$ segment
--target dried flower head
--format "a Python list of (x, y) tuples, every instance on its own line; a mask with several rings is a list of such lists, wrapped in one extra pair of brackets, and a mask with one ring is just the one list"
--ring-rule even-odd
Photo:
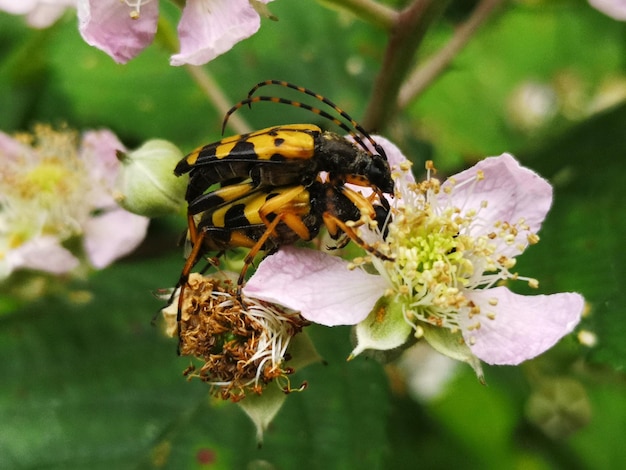
[[(292, 338), (310, 323), (298, 313), (257, 299), (245, 297), (238, 299), (233, 281), (193, 273), (184, 292), (180, 325), (180, 355), (196, 357), (205, 363), (198, 369), (193, 365), (183, 373), (189, 377), (197, 377), (213, 386), (214, 394), (224, 399), (239, 401), (249, 392), (261, 394), (265, 385), (277, 379), (284, 392), (292, 391), (288, 377), (295, 370), (286, 364), (290, 358), (288, 347)], [(179, 331), (176, 319), (178, 304), (176, 300), (162, 311), (168, 325), (167, 333), (173, 337)]]

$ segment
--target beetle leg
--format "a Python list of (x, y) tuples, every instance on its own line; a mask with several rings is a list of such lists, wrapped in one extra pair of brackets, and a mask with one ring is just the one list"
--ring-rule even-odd
[(355, 227), (347, 224), (329, 211), (325, 211), (323, 215), (324, 223), (328, 230), (331, 236), (338, 236), (340, 232), (344, 233), (355, 243), (369, 253), (381, 259), (389, 261), (393, 261), (393, 258), (381, 252), (375, 247), (364, 241), (358, 234)]
[[(300, 216), (305, 215), (309, 212), (310, 206), (308, 191), (305, 190), (304, 186), (299, 185), (282, 194), (267, 200), (261, 207), (258, 212), (261, 219), (266, 226), (270, 226), (272, 222), (269, 217), (271, 214), (281, 215), (281, 220), (303, 240), (310, 240), (310, 232)], [(271, 236), (278, 237), (274, 226)]]
[[(244, 260), (244, 265), (240, 273), (237, 286), (237, 295), (240, 296), (241, 290), (244, 283), (246, 271), (257, 254), (271, 237), (277, 237), (276, 228), (281, 221), (290, 228), (300, 238), (304, 240), (308, 240), (312, 239), (310, 230), (302, 220), (302, 216), (308, 214), (310, 207), (309, 194), (303, 186), (299, 185), (286, 192), (267, 200), (260, 208), (258, 212), (259, 216), (267, 228), (257, 242), (250, 250)], [(275, 215), (271, 221), (270, 215)]]
[(252, 246), (244, 259), (244, 263), (239, 275), (237, 283), (237, 296), (241, 302), (241, 290), (243, 286), (246, 272), (257, 254), (263, 247), (274, 231), (279, 222), (282, 220), (282, 214), (278, 214), (270, 224), (268, 225), (266, 230), (253, 247)]

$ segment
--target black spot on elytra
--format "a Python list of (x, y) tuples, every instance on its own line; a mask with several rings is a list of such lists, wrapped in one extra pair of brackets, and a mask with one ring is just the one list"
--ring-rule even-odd
[(254, 143), (246, 140), (241, 140), (234, 145), (230, 153), (229, 152), (229, 156), (246, 156), (255, 155)]

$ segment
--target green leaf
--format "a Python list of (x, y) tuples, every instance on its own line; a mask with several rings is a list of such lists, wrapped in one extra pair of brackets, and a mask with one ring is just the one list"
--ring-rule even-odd
[[(190, 360), (176, 355), (176, 343), (149, 324), (161, 304), (150, 294), (155, 288), (167, 286), (177, 278), (182, 261), (177, 257), (122, 263), (94, 275), (88, 284), (72, 287), (79, 295), (46, 298), (1, 319), (0, 352), (5, 359), (0, 366), (3, 382), (0, 392), (0, 414), (3, 424), (0, 430), (0, 468), (135, 468), (142, 465), (169, 468), (192, 468), (207, 458), (215, 459), (216, 468), (243, 468), (251, 461), (264, 458), (279, 468), (319, 468), (325, 464), (360, 462), (380, 468), (385, 447), (384, 424), (388, 412), (386, 380), (379, 366), (371, 361), (356, 360), (349, 364), (344, 359), (349, 354), (348, 329), (312, 329), (315, 343), (329, 362), (306, 367), (292, 378), (293, 383), (309, 382), (307, 390), (287, 396), (287, 402), (267, 431), (263, 448), (257, 451), (254, 426), (234, 404), (209, 397), (209, 387), (199, 381), (187, 381), (182, 375)], [(86, 291), (94, 297), (86, 303), (74, 304), (70, 298), (86, 298)], [(302, 461), (302, 455), (315, 455), (315, 459)]]
[(582, 124), (542, 150), (522, 158), (555, 184), (555, 202), (540, 233), (541, 241), (520, 258), (519, 271), (539, 279), (544, 292), (577, 291), (584, 295), (591, 311), (580, 327), (596, 332), (599, 344), (589, 352), (592, 360), (609, 364), (621, 371), (626, 363), (626, 318), (622, 309), (626, 302), (626, 292), (620, 284), (626, 277), (626, 253), (623, 249), (626, 220), (622, 217), (624, 201), (623, 180), (626, 173), (626, 146), (623, 136), (623, 126), (626, 121), (626, 106), (622, 106)]

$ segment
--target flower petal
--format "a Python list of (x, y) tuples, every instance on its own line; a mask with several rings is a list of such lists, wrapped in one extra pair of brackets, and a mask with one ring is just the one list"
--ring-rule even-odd
[(80, 148), (81, 156), (86, 162), (92, 178), (105, 182), (107, 185), (112, 187), (117, 175), (119, 168), (119, 162), (116, 156), (116, 150), (125, 151), (126, 149), (113, 132), (109, 130), (104, 129), (96, 131), (87, 131), (83, 134)]
[(158, 11), (158, 1), (151, 1), (141, 6), (140, 16), (133, 20), (130, 15), (132, 10), (127, 4), (118, 0), (78, 0), (77, 9), (79, 21), (79, 31), (87, 43), (100, 49), (107, 53), (118, 63), (125, 63), (134, 57), (152, 42), (157, 29)]
[(260, 16), (251, 5), (249, 0), (187, 0), (178, 28), (180, 44), (180, 52), (171, 57), (170, 63), (175, 66), (187, 64), (202, 65), (229, 50), (238, 42), (253, 35), (260, 27)]
[(247, 283), (243, 290), (245, 295), (270, 302), (277, 303), (301, 312), (304, 318), (317, 323), (328, 326), (355, 324), (366, 318), (388, 285), (381, 276), (369, 274), (359, 269), (348, 270), (346, 260), (313, 250), (286, 246), (261, 262), (256, 272)]
[(626, 0), (589, 0), (589, 4), (593, 7), (605, 14), (617, 20), (626, 21)]
[(76, 0), (0, 0), (0, 10), (16, 15), (23, 15), (28, 14), (27, 20), (29, 25), (36, 28), (44, 28), (53, 24), (64, 12), (66, 8), (75, 5)]
[(2, 156), (3, 160), (10, 159), (14, 161), (24, 157), (24, 155), (33, 153), (33, 149), (30, 147), (23, 144), (9, 135), (4, 133), (0, 131), (0, 153)]
[(36, 8), (37, 4), (39, 0), (0, 0), (0, 10), (5, 11), (11, 14), (16, 15), (22, 15), (27, 13)]
[(120, 164), (116, 157), (116, 151), (126, 151), (125, 147), (118, 139), (114, 133), (108, 130), (100, 130), (98, 131), (88, 131), (83, 134), (80, 150), (81, 158), (85, 161), (85, 166), (89, 172), (89, 178), (93, 183), (87, 199), (94, 208), (101, 209), (112, 205), (113, 201), (113, 191), (115, 187), (117, 177), (120, 170)]
[(95, 216), (89, 219), (84, 226), (84, 242), (85, 250), (93, 266), (98, 269), (104, 268), (117, 259), (133, 251), (145, 237), (149, 222), (148, 218), (132, 214), (120, 208), (116, 208)]
[(42, 29), (50, 26), (56, 22), (58, 18), (60, 18), (68, 7), (75, 6), (76, 2), (75, 0), (50, 0), (46, 1), (41, 1), (28, 13), (27, 20), (29, 26)]
[(5, 254), (4, 267), (0, 269), (5, 278), (15, 269), (31, 269), (56, 274), (63, 274), (72, 270), (77, 267), (79, 263), (77, 258), (72, 255), (70, 251), (61, 246), (60, 240), (51, 236), (42, 236), (29, 240), (16, 249), (10, 250)]
[[(459, 315), (459, 322), (466, 342), (474, 354), (488, 364), (515, 365), (539, 355), (554, 345), (565, 335), (571, 332), (580, 320), (584, 305), (583, 297), (575, 293), (563, 293), (547, 295), (524, 296), (513, 293), (504, 286), (490, 289), (465, 293), (481, 310), (480, 316)], [(490, 320), (486, 315), (492, 311), (496, 316)], [(481, 327), (475, 328), (479, 320)]]
[[(450, 204), (461, 209), (463, 214), (472, 209), (479, 212), (478, 220), (482, 223), (477, 223), (470, 227), (470, 235), (475, 236), (492, 232), (496, 222), (508, 222), (516, 225), (522, 218), (534, 234), (538, 231), (552, 203), (552, 187), (548, 182), (532, 171), (521, 166), (513, 156), (505, 153), (498, 157), (489, 157), (453, 177), (455, 182), (449, 198)], [(499, 244), (498, 253), (512, 257), (520, 254), (528, 244), (526, 231), (520, 230), (513, 243), (505, 245), (499, 238), (493, 241)], [(445, 190), (453, 184), (448, 179), (442, 186), (441, 197), (445, 200)], [(476, 176), (479, 171), (484, 174), (484, 178), (476, 181)], [(487, 207), (480, 206), (487, 200)]]

